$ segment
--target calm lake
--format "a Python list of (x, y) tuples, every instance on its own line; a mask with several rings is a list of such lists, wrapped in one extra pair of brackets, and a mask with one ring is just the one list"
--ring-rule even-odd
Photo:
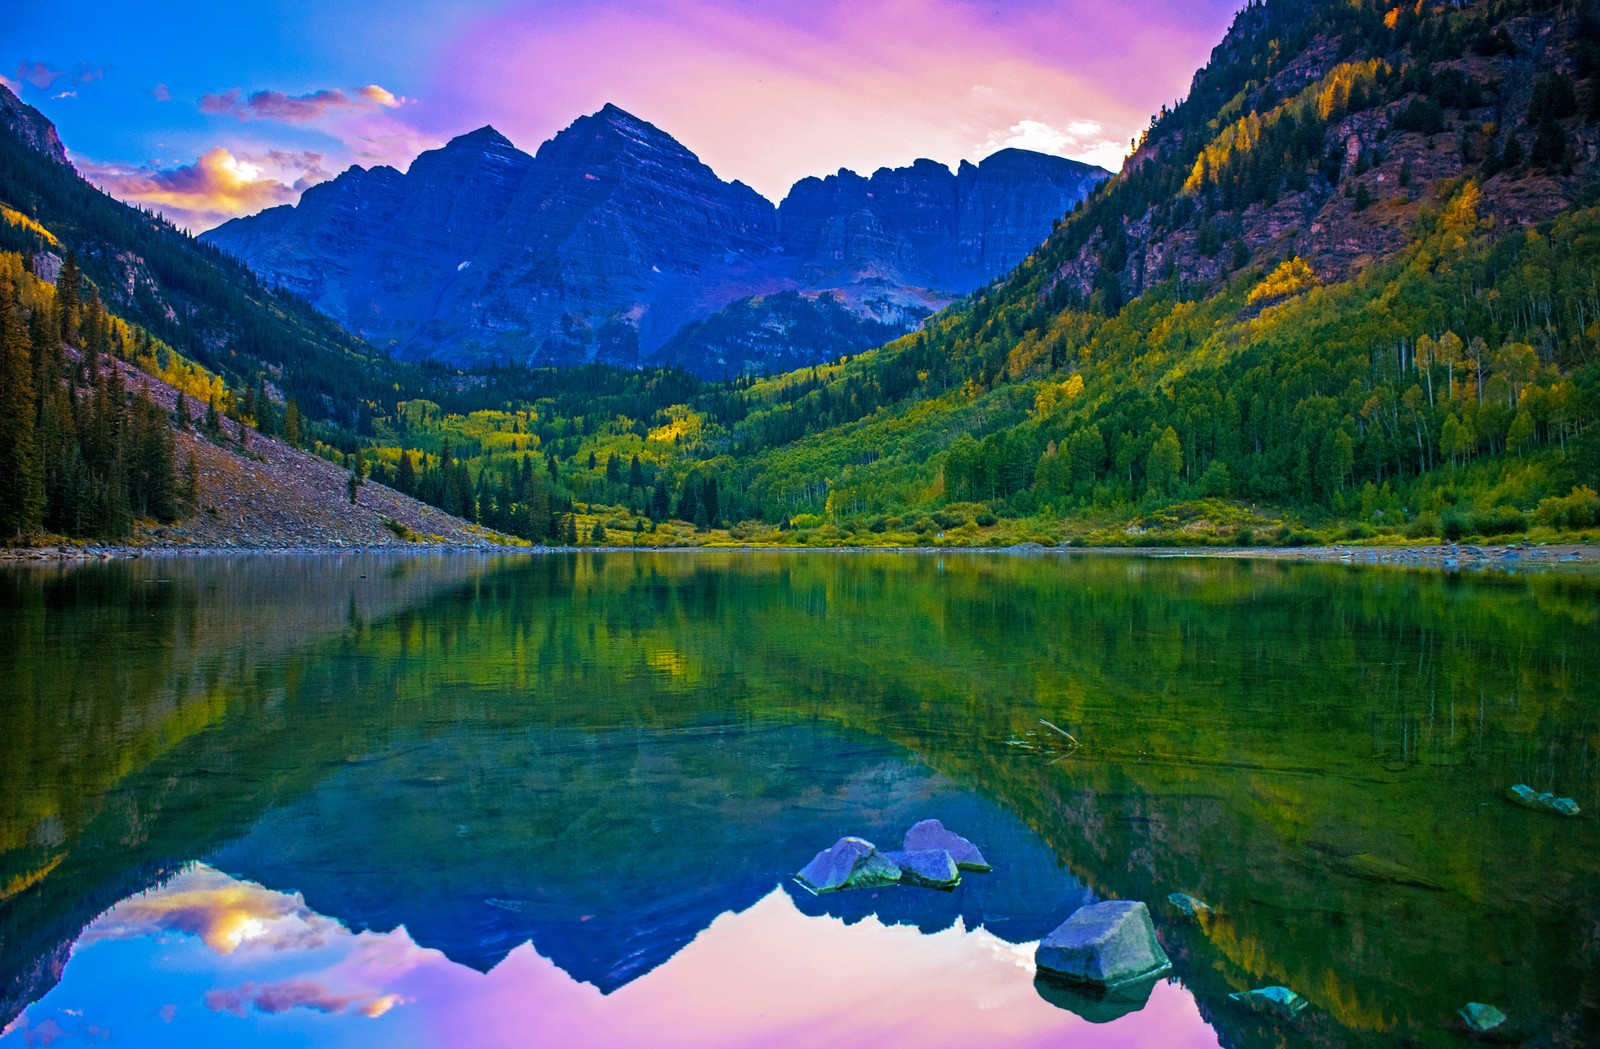
[[(602, 554), (192, 558), (0, 573), (0, 1046), (771, 1047), (1236, 1047), (1467, 1045), (1457, 1010), (1472, 1000), (1503, 1009), (1512, 1042), (1555, 1047), (1600, 1045), (1600, 576), (1577, 573), (1463, 575), (1394, 568), (1110, 556), (622, 552)], [(1082, 904), (1108, 897), (1147, 901), (1175, 970), (1140, 1002), (1099, 1002), (1034, 979), (1034, 944)], [(927, 816), (976, 841), (996, 868), (948, 892), (903, 887), (814, 897), (789, 876), (846, 833), (897, 849), (906, 828)], [(1268, 984), (1292, 987), (1311, 1004), (1293, 1020), (1249, 1012), (1227, 995)], [(1575, 798), (1577, 819), (1512, 806), (1503, 795), (1516, 782)], [(1165, 899), (1182, 890), (1217, 908), (1213, 921), (1188, 923)]]

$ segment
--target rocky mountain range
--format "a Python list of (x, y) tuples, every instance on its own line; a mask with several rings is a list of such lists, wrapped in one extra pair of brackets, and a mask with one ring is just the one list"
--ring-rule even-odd
[(488, 126), (420, 155), (408, 170), (352, 167), (334, 180), (306, 191), (299, 203), (228, 222), (201, 238), (237, 256), (263, 279), (300, 295), (365, 338), (404, 357), (472, 362), (676, 364), (709, 376), (809, 363), (880, 343), (1019, 263), (1108, 172), (1062, 158), (1010, 148), (955, 172), (928, 160), (864, 177), (849, 171), (800, 181), (777, 207), (741, 182), (725, 182), (672, 136), (612, 105), (573, 123), (529, 156)]

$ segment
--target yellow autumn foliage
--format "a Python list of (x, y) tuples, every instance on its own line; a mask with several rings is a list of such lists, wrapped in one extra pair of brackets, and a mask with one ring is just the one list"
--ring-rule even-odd
[(1311, 268), (1299, 255), (1283, 262), (1270, 273), (1249, 293), (1247, 301), (1250, 306), (1263, 301), (1280, 300), (1300, 293), (1322, 283)]
[(29, 216), (4, 205), (0, 205), (0, 218), (8, 224), (36, 234), (52, 247), (61, 248), (61, 243), (56, 236), (45, 227)]
[(1365, 61), (1341, 63), (1324, 76), (1271, 110), (1264, 116), (1252, 111), (1223, 129), (1199, 156), (1182, 190), (1186, 193), (1199, 192), (1207, 172), (1216, 172), (1234, 156), (1248, 154), (1260, 140), (1264, 131), (1286, 117), (1303, 120), (1314, 114), (1320, 120), (1327, 121), (1346, 108), (1356, 86), (1371, 86), (1391, 68), (1378, 58)]

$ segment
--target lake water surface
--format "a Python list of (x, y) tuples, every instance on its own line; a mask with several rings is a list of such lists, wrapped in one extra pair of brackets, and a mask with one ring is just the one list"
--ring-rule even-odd
[[(1513, 1043), (1559, 1047), (1600, 1045), (1600, 577), (1585, 574), (1457, 575), (1389, 568), (1109, 556), (626, 552), (601, 554), (193, 558), (0, 571), (0, 1045), (883, 1047), (1451, 1046), (1468, 1044), (1455, 1010), (1473, 1000), (1505, 1010)], [(1175, 970), (1140, 1002), (1097, 1002), (1034, 979), (1033, 945), (1079, 906), (1105, 897), (1148, 901)], [(948, 893), (907, 888), (813, 897), (788, 876), (845, 833), (896, 849), (907, 826), (928, 816), (975, 840), (997, 869)], [(1249, 1013), (1227, 995), (1267, 984), (1294, 988), (1311, 1006), (1293, 1020)], [(1515, 782), (1574, 797), (1585, 811), (1578, 820), (1512, 807), (1503, 794)], [(1218, 909), (1210, 923), (1188, 924), (1165, 900), (1181, 890)]]

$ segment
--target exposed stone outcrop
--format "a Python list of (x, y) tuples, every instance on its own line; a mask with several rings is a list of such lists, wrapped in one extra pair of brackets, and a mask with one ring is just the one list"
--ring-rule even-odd
[(63, 166), (71, 167), (62, 143), (53, 124), (32, 107), (25, 104), (5, 84), (0, 84), (0, 125), (13, 133), (29, 146)]

